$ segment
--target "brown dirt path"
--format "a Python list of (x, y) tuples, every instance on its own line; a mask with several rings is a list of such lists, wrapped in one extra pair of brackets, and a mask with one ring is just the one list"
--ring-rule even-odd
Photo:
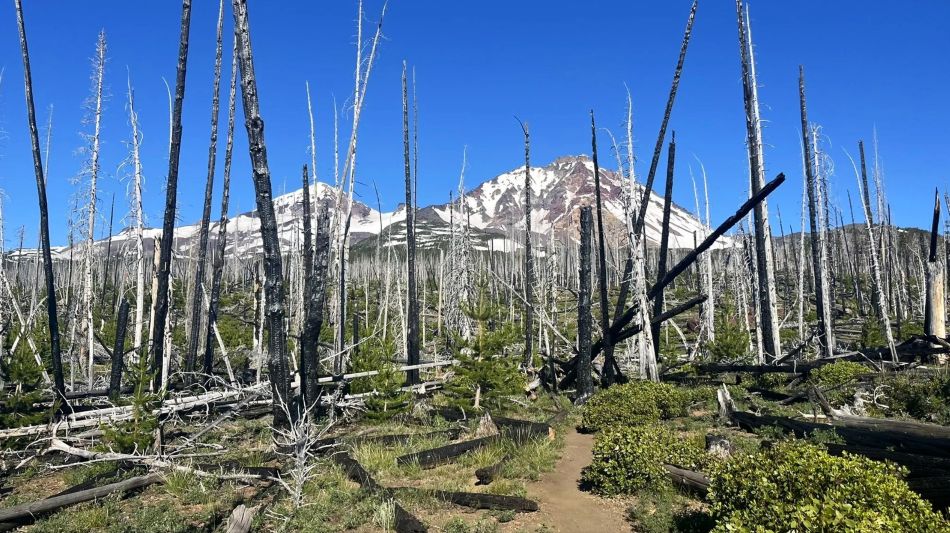
[(515, 521), (503, 525), (503, 531), (554, 531), (562, 533), (603, 533), (628, 532), (632, 530), (630, 523), (625, 520), (627, 504), (621, 500), (606, 500), (579, 489), (582, 470), (592, 462), (593, 435), (580, 434), (571, 428), (565, 436), (565, 447), (554, 471), (544, 475), (541, 480), (527, 486), (527, 497), (538, 501), (540, 508), (538, 512), (520, 515)]

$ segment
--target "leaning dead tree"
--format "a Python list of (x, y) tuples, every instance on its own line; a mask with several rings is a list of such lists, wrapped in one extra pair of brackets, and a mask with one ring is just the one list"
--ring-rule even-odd
[(191, 14), (191, 0), (183, 0), (182, 7), (180, 37), (170, 144), (165, 206), (159, 255), (155, 278), (156, 279), (153, 303), (152, 334), (150, 350), (154, 383), (154, 389), (159, 390), (166, 387), (163, 371), (165, 352), (164, 339), (169, 308), (169, 284), (171, 273), (171, 261), (177, 200), (177, 189), (182, 130), (182, 112), (185, 86)]
[(246, 0), (233, 0), (232, 5), (238, 54), (238, 62), (241, 78), (241, 89), (257, 209), (259, 213), (265, 276), (264, 289), (267, 300), (266, 316), (268, 325), (268, 369), (273, 397), (274, 422), (277, 427), (285, 427), (291, 423), (288, 414), (292, 417), (297, 415), (292, 409), (290, 413), (281, 405), (290, 405), (292, 397), (287, 355), (286, 330), (284, 326), (284, 293), (283, 270), (276, 219), (272, 197), (270, 175), (264, 138), (264, 122), (260, 114), (258, 93), (251, 45), (247, 4)]
[[(759, 320), (761, 326), (762, 350), (770, 363), (782, 355), (777, 306), (772, 237), (768, 214), (767, 200), (762, 200), (753, 211), (754, 224), (755, 250)], [(736, 1), (743, 86), (743, 96), (746, 118), (747, 138), (750, 172), (750, 194), (756, 194), (764, 185), (765, 181), (764, 174), (765, 170), (762, 135), (754, 57), (748, 15), (743, 13), (743, 0)]]
[(35, 176), (37, 187), (40, 216), (40, 244), (42, 251), (46, 293), (48, 326), (50, 338), (50, 352), (55, 390), (60, 397), (65, 397), (65, 387), (61, 353), (54, 274), (49, 232), (49, 213), (47, 201), (46, 188), (38, 130), (36, 121), (29, 53), (21, 0), (15, 0), (19, 37), (24, 70), (24, 87), (30, 133)]

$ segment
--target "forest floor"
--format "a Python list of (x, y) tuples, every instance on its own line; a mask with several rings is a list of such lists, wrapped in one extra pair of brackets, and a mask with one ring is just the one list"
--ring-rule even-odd
[(592, 462), (593, 435), (579, 433), (574, 428), (566, 429), (563, 451), (553, 471), (544, 475), (541, 480), (527, 485), (527, 497), (538, 502), (539, 512), (521, 515), (516, 519), (505, 524), (502, 531), (542, 530), (563, 533), (610, 532), (631, 531), (631, 525), (625, 519), (627, 504), (621, 499), (606, 499), (595, 496), (581, 486), (582, 471)]

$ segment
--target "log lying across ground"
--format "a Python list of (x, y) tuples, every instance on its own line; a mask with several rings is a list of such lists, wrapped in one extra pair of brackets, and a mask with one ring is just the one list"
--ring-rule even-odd
[(871, 448), (891, 448), (902, 453), (926, 455), (950, 459), (950, 428), (927, 424), (885, 420), (871, 424), (864, 422), (838, 420), (830, 424), (810, 422), (769, 415), (757, 415), (745, 412), (736, 411), (729, 414), (732, 421), (742, 428), (752, 430), (757, 428), (778, 426), (803, 438), (817, 430), (834, 430), (847, 444)]
[(163, 478), (158, 472), (134, 477), (127, 480), (44, 499), (30, 503), (22, 504), (0, 510), (0, 529), (6, 523), (14, 523), (19, 519), (53, 511), (69, 506), (101, 498), (116, 492), (125, 492), (162, 482)]
[(910, 477), (927, 477), (935, 475), (950, 475), (950, 458), (944, 458), (893, 451), (885, 449), (843, 444), (829, 443), (825, 445), (829, 453), (833, 455), (841, 455), (845, 452), (852, 454), (864, 456), (874, 460), (889, 461), (906, 467), (910, 472)]
[(536, 512), (539, 508), (538, 503), (525, 498), (484, 493), (459, 492), (451, 491), (430, 491), (412, 488), (411, 490), (423, 490), (435, 497), (454, 504), (475, 509), (506, 510), (521, 512)]
[(703, 473), (683, 469), (670, 465), (663, 465), (667, 471), (672, 481), (676, 484), (698, 493), (699, 495), (704, 496), (708, 493), (710, 482), (708, 478)]
[(494, 443), (500, 440), (501, 435), (492, 435), (490, 436), (473, 439), (404, 455), (397, 458), (397, 464), (402, 465), (417, 462), (423, 468), (431, 468), (450, 461), (456, 457), (468, 452)]
[(347, 453), (340, 453), (333, 455), (334, 461), (343, 468), (349, 478), (366, 490), (378, 496), (393, 502), (395, 519), (394, 529), (398, 533), (427, 533), (427, 527), (420, 521), (406, 510), (395, 500), (392, 489), (385, 488), (377, 482), (369, 472), (365, 470), (359, 462), (355, 460)]

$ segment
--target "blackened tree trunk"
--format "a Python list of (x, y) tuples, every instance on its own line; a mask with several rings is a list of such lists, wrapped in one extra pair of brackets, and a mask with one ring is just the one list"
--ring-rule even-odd
[[(767, 200), (762, 200), (753, 211), (755, 230), (755, 253), (759, 318), (762, 343), (761, 349), (769, 363), (781, 356), (781, 346), (774, 267), (774, 253), (772, 245), (771, 231), (768, 215)], [(748, 21), (744, 16), (742, 0), (736, 0), (743, 84), (743, 98), (746, 117), (747, 141), (750, 169), (750, 194), (756, 194), (764, 185), (764, 160), (761, 121), (757, 93), (754, 58)]]
[(166, 187), (166, 197), (158, 266), (156, 273), (157, 288), (154, 308), (153, 333), (151, 341), (152, 367), (154, 378), (154, 389), (158, 390), (166, 386), (163, 381), (164, 335), (169, 306), (168, 291), (171, 271), (172, 248), (174, 241), (174, 226), (176, 213), (178, 176), (182, 130), (181, 118), (184, 98), (189, 40), (191, 9), (191, 0), (183, 0), (182, 9), (175, 95), (173, 106), (171, 140), (169, 152), (169, 166)]
[(129, 316), (130, 306), (127, 299), (122, 298), (117, 317), (115, 340), (113, 350), (111, 354), (112, 358), (109, 391), (109, 398), (114, 402), (118, 400), (121, 390), (121, 381), (124, 364), (124, 348), (127, 330)]
[(666, 131), (668, 125), (684, 64), (698, 5), (698, 0), (694, 0), (689, 15), (672, 83), (659, 133), (650, 166), (636, 219), (634, 225), (634, 233), (638, 234), (642, 231), (652, 189)]
[(592, 326), (591, 305), (591, 236), (593, 220), (590, 206), (583, 206), (580, 212), (580, 232), (578, 310), (578, 353), (577, 376), (577, 403), (584, 403), (593, 393), (593, 383), (591, 371), (591, 330)]
[(525, 304), (524, 327), (524, 347), (522, 365), (524, 369), (532, 368), (534, 317), (534, 271), (532, 241), (532, 231), (531, 216), (532, 212), (531, 201), (530, 144), (530, 136), (528, 126), (521, 122), (524, 137), (525, 163), (524, 202), (525, 209), (524, 266), (524, 292)]
[[(224, 2), (220, 0), (216, 39), (216, 50), (213, 85), (211, 128), (208, 156), (208, 162), (202, 215), (199, 231), (198, 255), (196, 259), (194, 279), (194, 289), (191, 294), (192, 298), (191, 307), (191, 319), (188, 349), (186, 356), (186, 372), (194, 372), (200, 342), (201, 326), (201, 307), (209, 234), (212, 198), (217, 150), (220, 82), (221, 78)], [(205, 372), (210, 375), (210, 369), (206, 368)], [(206, 327), (205, 332), (209, 331)]]
[[(667, 173), (663, 209), (660, 247), (658, 253), (657, 284), (663, 279), (667, 272), (667, 260), (669, 245), (669, 235), (675, 159), (675, 130), (669, 144)], [(664, 290), (659, 290), (654, 297), (653, 304), (653, 317), (662, 314), (665, 301)], [(663, 323), (654, 323), (652, 327), (653, 346), (655, 354), (660, 355), (660, 330)]]
[(330, 244), (329, 206), (324, 206), (320, 211), (317, 223), (315, 242), (316, 256), (313, 267), (313, 277), (309, 290), (309, 300), (304, 303), (307, 310), (301, 346), (301, 360), (300, 371), (302, 375), (302, 388), (307, 408), (312, 408), (316, 403), (320, 391), (319, 380), (320, 370), (318, 352), (318, 343), (320, 331), (322, 327), (328, 276)]
[(604, 349), (605, 359), (602, 384), (605, 388), (612, 385), (616, 379), (613, 341), (610, 332), (610, 317), (608, 309), (609, 303), (607, 285), (607, 272), (605, 230), (603, 222), (600, 174), (597, 151), (596, 128), (594, 113), (591, 111), (592, 160), (594, 168), (595, 192), (598, 238), (598, 280), (601, 316), (600, 317), (601, 328), (605, 345)]
[(825, 301), (827, 278), (823, 275), (824, 267), (821, 260), (823, 256), (821, 252), (820, 229), (817, 218), (817, 207), (816, 178), (812, 162), (814, 156), (809, 140), (810, 136), (806, 104), (804, 74), (803, 67), (800, 67), (799, 86), (804, 164), (807, 184), (809, 220), (811, 235), (810, 241), (812, 256), (812, 263), (815, 282), (816, 305), (819, 324), (818, 338), (824, 355), (832, 355), (832, 336), (830, 332), (831, 325), (828, 319), (830, 315), (827, 308), (830, 303)]
[(227, 238), (227, 232), (230, 186), (230, 174), (232, 158), (236, 92), (237, 62), (237, 42), (236, 37), (233, 41), (233, 49), (229, 90), (227, 134), (224, 163), (221, 208), (216, 245), (216, 252), (214, 256), (212, 267), (211, 287), (208, 305), (208, 319), (206, 327), (204, 361), (204, 373), (210, 375), (213, 364), (213, 356), (212, 329), (216, 323)]
[(259, 101), (250, 36), (248, 13), (246, 0), (232, 0), (235, 31), (238, 43), (238, 60), (241, 76), (241, 90), (257, 208), (260, 216), (265, 278), (264, 290), (267, 302), (266, 316), (268, 327), (268, 369), (273, 397), (274, 424), (279, 427), (289, 424), (287, 415), (296, 416), (296, 412), (291, 408), (291, 390), (286, 348), (286, 341), (282, 259), (280, 253), (278, 232), (272, 197), (270, 174), (264, 137), (264, 122), (260, 114)]
[[(415, 232), (415, 219), (412, 180), (412, 172), (410, 152), (408, 88), (405, 63), (404, 62), (402, 76), (403, 120), (404, 167), (406, 195), (406, 233), (407, 255), (407, 297), (408, 301), (407, 318), (407, 365), (419, 365), (419, 313), (417, 296), (415, 254), (416, 249)], [(415, 385), (419, 383), (419, 373), (418, 369), (407, 370), (407, 385)]]
[(64, 399), (65, 390), (57, 312), (55, 285), (50, 245), (48, 208), (44, 172), (34, 106), (31, 71), (27, 39), (21, 0), (15, 0), (15, 4), (24, 72), (24, 86), (29, 125), (40, 216), (40, 237), (43, 259), (46, 292), (48, 323), (50, 339), (51, 360), (54, 377), (55, 392)]
[[(313, 337), (314, 333), (310, 328), (310, 306), (312, 289), (313, 259), (312, 227), (311, 212), (310, 184), (308, 168), (305, 163), (302, 172), (302, 193), (303, 248), (302, 252), (303, 274), (303, 326), (300, 333), (300, 364), (299, 368), (301, 388), (301, 394), (305, 401), (305, 405), (308, 409), (312, 403), (312, 392), (308, 391), (306, 379), (308, 366), (316, 363), (315, 351), (316, 347)], [(310, 353), (311, 349), (315, 353)]]

